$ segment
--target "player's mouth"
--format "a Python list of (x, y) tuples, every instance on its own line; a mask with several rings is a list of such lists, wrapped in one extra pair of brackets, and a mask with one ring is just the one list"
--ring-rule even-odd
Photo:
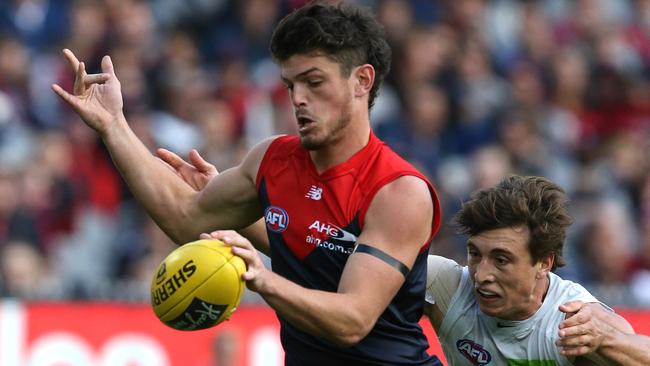
[(310, 117), (306, 115), (297, 115), (296, 117), (298, 124), (298, 129), (299, 133), (303, 134), (308, 132), (309, 130), (315, 126), (316, 122), (315, 120)]
[(492, 302), (497, 300), (502, 297), (501, 296), (495, 292), (485, 289), (478, 288), (475, 290), (480, 300), (484, 302)]

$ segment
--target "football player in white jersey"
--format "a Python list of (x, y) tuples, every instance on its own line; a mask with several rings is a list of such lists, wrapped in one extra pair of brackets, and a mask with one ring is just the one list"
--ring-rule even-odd
[(562, 253), (567, 229), (572, 221), (566, 210), (567, 199), (563, 190), (556, 184), (540, 177), (509, 176), (494, 187), (476, 192), (463, 206), (455, 219), (461, 232), (469, 236), (467, 243), (468, 267), (463, 267), (449, 259), (433, 255), (429, 256), (425, 314), (430, 318), (450, 365), (534, 365), (539, 366), (570, 365), (650, 365), (650, 337), (635, 335), (629, 323), (602, 304), (580, 285), (563, 279), (552, 272), (564, 263)]

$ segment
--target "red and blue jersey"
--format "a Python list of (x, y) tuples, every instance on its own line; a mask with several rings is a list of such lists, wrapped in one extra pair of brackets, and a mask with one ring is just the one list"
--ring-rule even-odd
[[(286, 365), (439, 365), (437, 358), (427, 354), (428, 343), (418, 323), (422, 315), (425, 291), (428, 247), (440, 223), (440, 209), (435, 190), (424, 176), (371, 133), (368, 144), (345, 162), (319, 174), (309, 156), (296, 136), (282, 136), (272, 142), (262, 160), (257, 177), (256, 185), (262, 207), (270, 243), (271, 262), (273, 271), (306, 288), (336, 292), (344, 266), (355, 245), (356, 239), (363, 230), (366, 212), (376, 192), (385, 185), (404, 175), (418, 176), (429, 185), (434, 205), (434, 217), (431, 237), (423, 246), (403, 285), (367, 337), (353, 347), (343, 348), (299, 330), (280, 316), (281, 338), (286, 353)], [(358, 281), (373, 281), (373, 278), (362, 278)]]

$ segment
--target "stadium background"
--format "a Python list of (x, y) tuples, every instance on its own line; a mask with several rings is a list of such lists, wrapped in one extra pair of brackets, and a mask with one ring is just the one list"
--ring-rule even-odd
[[(73, 76), (59, 50), (70, 47), (93, 73), (103, 54), (111, 54), (123, 91), (126, 117), (140, 138), (152, 149), (161, 145), (184, 156), (194, 147), (221, 170), (237, 163), (252, 144), (272, 134), (295, 132), (291, 106), (268, 52), (268, 41), (276, 21), (304, 0), (1, 0), (0, 5), (0, 323), (0, 366), (13, 366), (36, 360), (40, 342), (48, 333), (79, 337), (74, 343), (52, 341), (44, 346), (91, 350), (92, 364), (100, 364), (108, 333), (138, 334), (138, 323), (150, 321), (148, 286), (155, 266), (174, 246), (136, 204), (95, 135), (49, 89), (55, 81), (70, 90)], [(618, 309), (628, 309), (642, 330), (650, 320), (650, 218), (650, 0), (354, 0), (373, 9), (385, 26), (393, 51), (392, 71), (371, 114), (375, 132), (399, 153), (421, 168), (432, 180), (441, 194), (445, 224), (472, 190), (490, 185), (509, 172), (547, 176), (561, 184), (570, 194), (574, 221), (566, 248), (568, 266), (558, 272), (566, 278), (579, 281), (601, 299)], [(208, 359), (234, 351), (234, 364), (256, 364), (247, 355), (252, 343), (211, 330), (204, 334)], [(232, 326), (247, 334), (247, 326), (278, 325), (259, 297), (248, 292)], [(435, 241), (434, 252), (464, 262), (464, 241), (446, 224)], [(191, 356), (194, 336), (176, 334), (166, 350)], [(147, 362), (119, 361), (126, 365), (158, 365), (152, 355)], [(276, 340), (253, 347), (277, 351)], [(152, 325), (151, 335), (167, 332)], [(101, 333), (87, 333), (91, 323)]]

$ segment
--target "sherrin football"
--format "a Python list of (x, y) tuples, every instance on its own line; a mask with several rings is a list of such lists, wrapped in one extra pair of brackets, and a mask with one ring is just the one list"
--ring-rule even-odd
[(208, 328), (216, 325), (229, 318), (236, 309), (244, 291), (245, 282), (240, 277), (247, 270), (243, 259), (233, 254), (231, 248), (218, 240), (199, 240), (181, 246), (170, 253), (159, 266), (151, 281), (151, 303), (156, 316), (165, 324), (173, 329), (188, 331)]

